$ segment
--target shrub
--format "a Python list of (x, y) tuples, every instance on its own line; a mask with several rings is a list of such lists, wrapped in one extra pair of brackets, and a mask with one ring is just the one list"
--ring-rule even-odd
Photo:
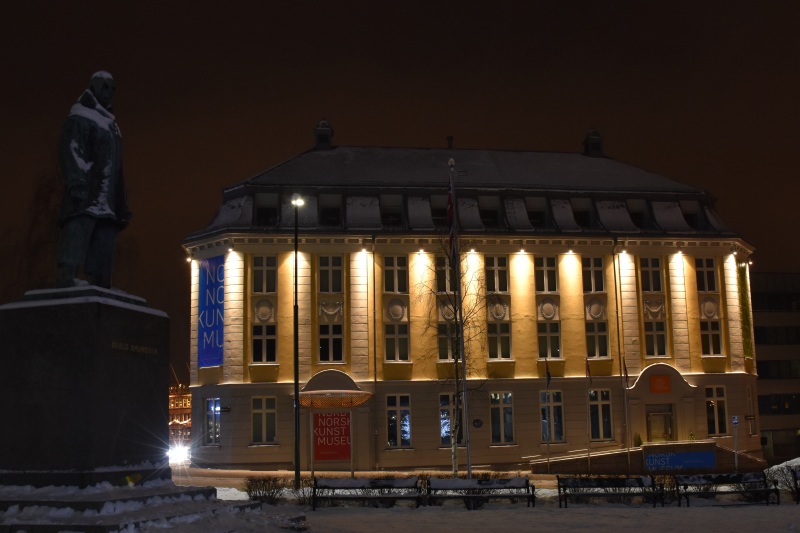
[(288, 480), (282, 477), (269, 476), (261, 477), (250, 476), (245, 479), (245, 489), (250, 500), (258, 501), (272, 505), (279, 503), (283, 500), (282, 495), (289, 485)]

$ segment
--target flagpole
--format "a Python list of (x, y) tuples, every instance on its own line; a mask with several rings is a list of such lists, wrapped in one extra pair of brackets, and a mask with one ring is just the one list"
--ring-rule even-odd
[(458, 206), (455, 191), (455, 161), (451, 158), (448, 162), (450, 168), (449, 177), (449, 187), (448, 208), (450, 219), (450, 263), (455, 275), (454, 300), (454, 307), (460, 356), (462, 367), (462, 397), (463, 415), (462, 419), (467, 459), (467, 478), (472, 479), (470, 431), (469, 426), (467, 372), (465, 351), (463, 318), (461, 292), (461, 266), (458, 236)]

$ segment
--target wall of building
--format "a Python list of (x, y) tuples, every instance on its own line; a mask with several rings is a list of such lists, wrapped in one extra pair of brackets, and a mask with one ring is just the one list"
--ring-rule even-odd
[[(755, 408), (752, 353), (746, 353), (738, 265), (732, 255), (717, 247), (690, 251), (715, 259), (717, 284), (713, 292), (698, 291), (693, 254), (676, 250), (673, 244), (630, 246), (624, 254), (609, 241), (579, 245), (570, 253), (562, 240), (560, 244), (526, 248), (477, 242), (474, 253), (464, 250), (464, 289), (468, 315), (466, 349), (469, 361), (469, 416), (472, 464), (520, 466), (535, 458), (630, 446), (635, 434), (646, 438), (648, 405), (667, 403), (673, 406), (674, 441), (708, 438), (706, 387), (725, 387), (726, 417), (740, 415), (738, 448), (760, 454), (758, 414)], [(367, 404), (354, 410), (353, 464), (342, 462), (313, 466), (333, 470), (449, 466), (451, 449), (440, 442), (439, 395), (453, 390), (453, 362), (439, 361), (436, 323), (440, 320), (442, 296), (435, 293), (434, 242), (376, 243), (367, 239), (306, 238), (300, 244), (298, 281), (300, 386), (322, 370), (334, 368), (346, 373), (364, 390), (374, 394)], [(194, 433), (203, 433), (206, 398), (220, 398), (220, 443), (197, 446), (192, 455), (199, 464), (291, 466), (293, 458), (293, 306), (294, 258), (288, 239), (256, 242), (238, 245), (233, 253), (211, 248), (208, 256), (225, 253), (225, 345), (223, 366), (197, 369), (198, 261), (192, 263), (192, 374)], [(505, 295), (511, 329), (511, 358), (488, 360), (483, 272), (487, 254), (508, 257), (510, 289)], [(250, 398), (266, 396), (277, 398), (277, 441), (268, 445), (252, 445)], [(253, 363), (251, 325), (260, 323), (257, 306), (265, 298), (273, 307), (269, 320), (277, 325), (275, 363)], [(411, 445), (387, 446), (386, 395), (410, 396)], [(540, 360), (537, 324), (543, 320), (540, 305), (555, 300), (561, 327), (561, 358)], [(610, 391), (613, 434), (606, 439), (590, 440), (587, 418), (589, 389)], [(540, 392), (561, 391), (563, 398), (565, 441), (543, 443)], [(510, 392), (513, 399), (513, 441), (492, 443), (491, 393)], [(252, 293), (250, 261), (253, 254), (277, 255), (277, 293), (268, 295)], [(318, 324), (329, 322), (343, 325), (344, 356), (342, 363), (320, 363), (317, 351)], [(649, 305), (666, 318), (667, 354), (647, 357), (643, 345), (645, 316)], [(400, 255), (408, 259), (408, 293), (383, 293), (383, 256)], [(345, 282), (340, 293), (319, 294), (319, 256), (342, 256)], [(409, 361), (387, 361), (383, 333), (386, 323), (409, 324)], [(537, 256), (556, 257), (560, 289), (555, 293), (537, 293), (534, 286), (534, 261)], [(607, 324), (608, 356), (587, 358), (586, 324), (594, 314)], [(583, 293), (581, 258), (603, 257), (604, 290), (596, 295)], [(663, 291), (643, 294), (639, 257), (657, 257), (663, 261)], [(720, 320), (722, 352), (719, 356), (703, 356), (700, 323), (703, 316)], [(674, 388), (667, 393), (654, 389), (641, 373), (652, 366), (655, 373), (668, 366)], [(311, 468), (309, 413), (304, 408), (301, 421), (302, 467)], [(394, 300), (403, 311), (401, 320), (394, 322), (386, 308)], [(710, 437), (732, 448), (732, 429)], [(546, 367), (553, 378), (548, 385)], [(465, 449), (458, 457), (464, 463)]]

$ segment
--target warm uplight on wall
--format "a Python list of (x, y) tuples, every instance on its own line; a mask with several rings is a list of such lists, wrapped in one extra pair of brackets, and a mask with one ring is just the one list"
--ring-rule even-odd
[(192, 261), (192, 256), (190, 255), (189, 254), (186, 258), (186, 262), (189, 263), (193, 262)]

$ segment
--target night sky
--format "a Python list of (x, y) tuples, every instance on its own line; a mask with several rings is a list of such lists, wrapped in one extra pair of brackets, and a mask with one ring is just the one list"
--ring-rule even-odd
[(603, 134), (607, 156), (712, 192), (722, 218), (756, 248), (755, 271), (800, 271), (800, 247), (796, 243), (800, 111), (800, 1), (613, 2), (573, 1), (475, 2), (406, 2), (391, 5), (383, 2), (139, 2), (13, 2), (0, 19), (0, 63), (3, 67), (1, 149), (0, 237), (4, 251), (0, 303), (18, 299), (27, 289), (45, 287), (56, 275), (52, 244), (58, 207), (57, 149), (62, 122), (95, 71), (109, 70), (118, 84), (113, 108), (123, 135), (126, 183), (134, 221), (121, 236), (119, 254), (125, 265), (115, 273), (114, 286), (147, 299), (151, 306), (165, 310), (172, 319), (172, 357), (177, 374), (185, 377), (188, 354), (189, 271), (180, 243), (191, 232), (206, 227), (221, 202), (221, 190), (312, 147), (314, 125), (324, 117), (335, 127), (335, 145), (444, 147), (450, 134), (456, 147), (545, 151), (578, 151), (589, 126)]

